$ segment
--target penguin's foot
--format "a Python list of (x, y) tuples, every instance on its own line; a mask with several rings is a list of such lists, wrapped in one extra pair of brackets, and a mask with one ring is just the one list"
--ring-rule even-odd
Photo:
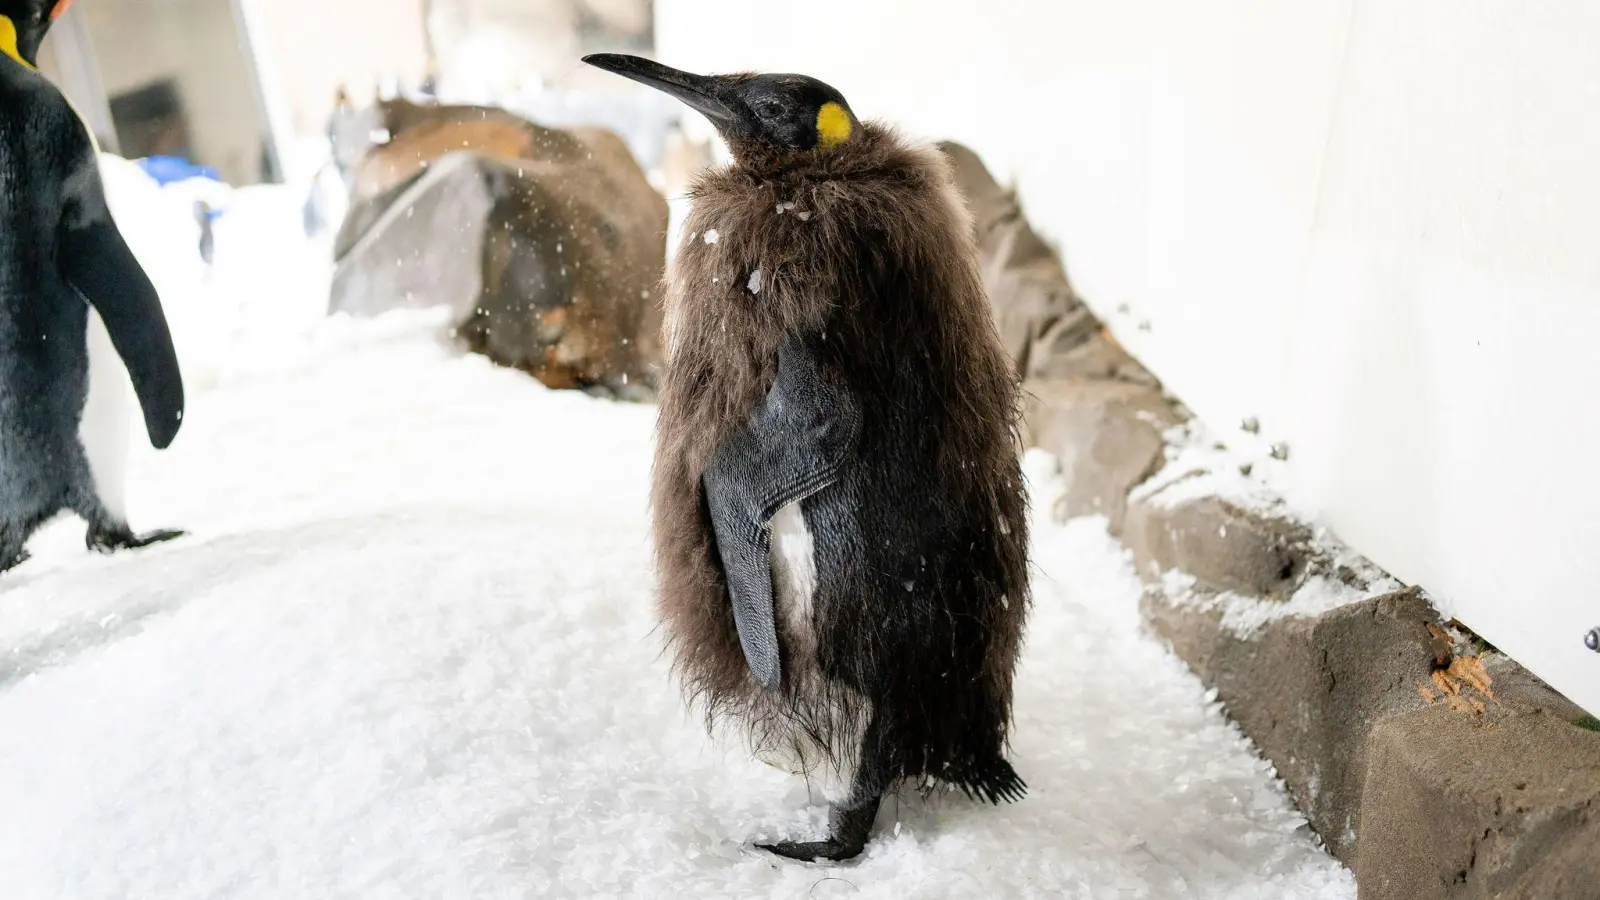
[(851, 844), (830, 839), (825, 841), (809, 842), (784, 842), (768, 845), (756, 845), (761, 849), (781, 857), (802, 862), (839, 862), (852, 859), (860, 854), (864, 850), (865, 842)]
[(187, 533), (181, 530), (165, 529), (140, 534), (136, 534), (125, 528), (95, 529), (91, 528), (86, 538), (86, 543), (89, 549), (108, 554), (119, 550), (140, 548), (182, 537)]
[(864, 850), (879, 806), (879, 798), (875, 797), (869, 801), (850, 809), (833, 808), (830, 812), (830, 835), (826, 840), (810, 842), (784, 842), (768, 845), (756, 845), (761, 849), (785, 858), (800, 861), (818, 861), (839, 862), (855, 858)]
[(18, 566), (32, 558), (30, 552), (25, 549), (17, 551), (10, 559), (0, 563), (0, 572), (8, 571)]

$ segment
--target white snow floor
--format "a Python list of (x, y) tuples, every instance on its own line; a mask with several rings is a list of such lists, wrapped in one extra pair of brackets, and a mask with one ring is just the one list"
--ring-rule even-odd
[(139, 453), (132, 467), (134, 527), (187, 527), (187, 540), (105, 559), (83, 552), (79, 522), (59, 521), (34, 541), (35, 559), (0, 578), (0, 898), (128, 898), (876, 897), (881, 898), (1354, 898), (1352, 876), (1320, 850), (1270, 774), (1178, 661), (1137, 628), (1137, 579), (1098, 521), (1039, 527), (1035, 610), (1018, 689), (1013, 757), (1031, 792), (1017, 805), (984, 809), (957, 797), (890, 802), (863, 861), (831, 870), (779, 863), (741, 844), (817, 831), (826, 817), (802, 783), (712, 744), (681, 706), (654, 633), (645, 508), (653, 410), (553, 391), (447, 346), (435, 316), (411, 315), (358, 325), (340, 320), (278, 336), (277, 352), (219, 353), (219, 371), (192, 398), (182, 435), (166, 454)]

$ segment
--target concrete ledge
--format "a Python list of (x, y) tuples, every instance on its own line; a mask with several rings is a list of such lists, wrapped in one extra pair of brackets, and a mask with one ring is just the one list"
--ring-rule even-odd
[(1050, 451), (1060, 460), (1068, 489), (1056, 514), (1065, 518), (1101, 514), (1110, 521), (1112, 534), (1121, 534), (1130, 491), (1160, 469), (1165, 460), (1165, 431), (1182, 420), (1157, 387), (1114, 380), (1084, 379), (1052, 379), (1026, 383), (1025, 429), (1029, 444)]
[(1436, 617), (1417, 591), (1405, 591), (1348, 606), (1314, 619), (1283, 618), (1244, 639), (1222, 626), (1222, 612), (1179, 608), (1155, 590), (1147, 592), (1143, 610), (1147, 621), (1208, 684), (1214, 687), (1230, 714), (1282, 776), (1291, 795), (1332, 853), (1348, 862), (1356, 850), (1366, 769), (1366, 748), (1369, 732), (1382, 718), (1427, 707), (1414, 686), (1429, 683), (1434, 658), (1427, 624)]
[(1363, 845), (1356, 867), (1362, 898), (1369, 900), (1453, 900), (1471, 898), (1515, 898), (1521, 900), (1600, 898), (1600, 735), (1552, 715), (1466, 716), (1441, 705), (1390, 718), (1375, 727), (1366, 753), (1369, 761), (1360, 831)]
[(1064, 269), (1029, 227), (1014, 194), (998, 186), (971, 151), (945, 144), (972, 208), (997, 325), (1026, 382), (1025, 438), (1059, 458), (1067, 489), (1054, 513), (1060, 518), (1099, 514), (1130, 549), (1147, 590), (1141, 607), (1146, 621), (1218, 694), (1229, 713), (1272, 764), (1330, 851), (1355, 871), (1363, 900), (1600, 900), (1600, 730), (1599, 723), (1511, 661), (1441, 619), (1418, 589), (1409, 589), (1293, 513), (1260, 482), (1265, 462), (1231, 457), (1111, 338), (1067, 283)]
[(1154, 575), (1175, 569), (1194, 577), (1198, 583), (1209, 590), (1288, 600), (1305, 577), (1312, 554), (1313, 529), (1288, 517), (1251, 510), (1217, 496), (1202, 496), (1170, 506), (1155, 502), (1156, 498), (1137, 498), (1129, 505), (1122, 539), (1131, 548), (1140, 571)]
[(1155, 385), (1119, 372), (1116, 376), (1034, 380), (1028, 384), (1027, 438), (1058, 456), (1068, 488), (1056, 516), (1103, 515), (1130, 550), (1147, 588), (1141, 610), (1148, 624), (1219, 696), (1228, 712), (1277, 769), (1293, 799), (1333, 854), (1355, 870), (1363, 900), (1442, 900), (1504, 898), (1600, 900), (1600, 734), (1577, 723), (1594, 720), (1522, 668), (1441, 619), (1418, 588), (1404, 589), (1370, 563), (1252, 487), (1241, 496), (1207, 493), (1207, 483), (1235, 484), (1246, 467), (1237, 465), (1222, 478), (1167, 469), (1185, 450), (1171, 443), (1197, 424)]

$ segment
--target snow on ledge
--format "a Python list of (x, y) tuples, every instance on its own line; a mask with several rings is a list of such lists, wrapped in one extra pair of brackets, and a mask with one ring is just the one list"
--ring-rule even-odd
[[(1313, 516), (1289, 503), (1260, 472), (1261, 465), (1215, 441), (1200, 421), (1192, 419), (1166, 430), (1166, 465), (1130, 492), (1128, 499), (1170, 509), (1204, 498), (1217, 498), (1250, 513), (1304, 523), (1312, 535), (1306, 554), (1310, 562), (1303, 580), (1287, 601), (1206, 589), (1191, 574), (1169, 569), (1148, 589), (1158, 591), (1172, 607), (1222, 612), (1221, 626), (1239, 639), (1252, 639), (1269, 623), (1286, 618), (1314, 618), (1340, 608), (1402, 589), (1403, 585), (1315, 522)], [(1032, 476), (1054, 470), (1059, 483), (1059, 467), (1048, 452), (1030, 449), (1027, 467)], [(1054, 486), (1054, 498), (1064, 493), (1064, 485)]]

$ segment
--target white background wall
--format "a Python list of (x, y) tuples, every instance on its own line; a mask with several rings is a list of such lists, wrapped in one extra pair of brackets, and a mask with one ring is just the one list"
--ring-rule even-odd
[(106, 93), (110, 96), (172, 78), (187, 112), (193, 151), (200, 161), (216, 167), (234, 182), (250, 182), (259, 177), (264, 137), (254, 99), (251, 70), (237, 47), (238, 33), (228, 0), (140, 0), (136, 2), (97, 2), (74, 5), (74, 14), (86, 17)]
[(1241, 0), (1204, 4), (1175, 0), (808, 1), (656, 0), (659, 58), (694, 71), (802, 71), (840, 87), (861, 117), (891, 119), (919, 136), (957, 139), (974, 147), (999, 174), (1015, 176), (1031, 218), (1060, 245), (1075, 283), (1122, 340), (1225, 439), (1243, 446), (1242, 418), (1259, 417), (1265, 442), (1286, 441), (1292, 456), (1279, 474), (1298, 503), (1399, 578), (1425, 586), (1442, 606), (1593, 711), (1600, 712), (1600, 656), (1583, 648), (1584, 631), (1600, 624), (1600, 387), (1600, 234), (1600, 6), (1581, 0), (1496, 3), (1485, 0)]
[(370, 104), (385, 80), (397, 79), (414, 89), (425, 75), (427, 62), (422, 0), (247, 0), (248, 13), (261, 27), (258, 49), (269, 85), (290, 112), (288, 126), (296, 136), (322, 135), (335, 104), (335, 94), (342, 85), (357, 105)]
[[(371, 103), (382, 87), (396, 80), (407, 89), (416, 89), (428, 71), (428, 39), (424, 0), (237, 0), (252, 23), (268, 99), (286, 141), (323, 134), (341, 86), (359, 107)], [(570, 89), (596, 85), (615, 90), (618, 79), (580, 64), (579, 6), (614, 30), (626, 34), (649, 25), (648, 4), (642, 0), (433, 0), (435, 48), (446, 94), (463, 87), (469, 95), (509, 90), (541, 79), (553, 86)], [(229, 0), (189, 0), (224, 4)]]

